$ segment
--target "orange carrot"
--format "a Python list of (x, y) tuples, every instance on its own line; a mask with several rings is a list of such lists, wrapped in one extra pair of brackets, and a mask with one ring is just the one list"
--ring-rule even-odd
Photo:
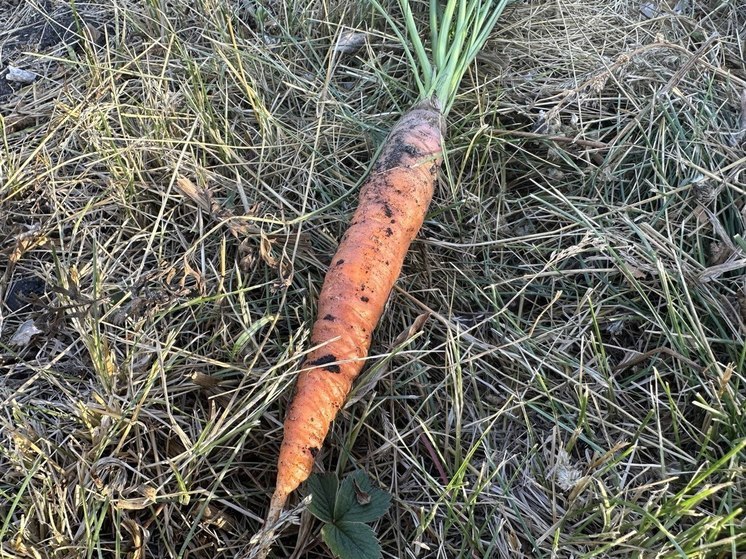
[(372, 170), (360, 193), (358, 206), (327, 272), (318, 303), (318, 317), (313, 326), (311, 341), (316, 348), (310, 353), (298, 378), (295, 394), (290, 404), (284, 425), (284, 437), (279, 456), (276, 488), (272, 498), (265, 528), (270, 529), (277, 520), (289, 495), (310, 475), (316, 452), (320, 449), (335, 416), (347, 397), (353, 381), (361, 371), (370, 346), (372, 333), (380, 318), (391, 290), (400, 273), (408, 248), (421, 227), (433, 194), (442, 155), (445, 116), (454, 102), (460, 80), (484, 43), (508, 0), (447, 0), (445, 5), (436, 0), (430, 0), (431, 47), (432, 65), (423, 44), (409, 0), (398, 0), (412, 47), (407, 44), (402, 31), (377, 0), (369, 1), (381, 13), (401, 40), (408, 60), (419, 71), (416, 80), (422, 101), (403, 115), (391, 131)]
[(285, 420), (284, 435), (279, 457), (276, 488), (270, 505), (269, 522), (276, 521), (288, 497), (311, 473), (315, 454), (321, 447), (332, 421), (348, 395), (353, 381), (361, 371), (371, 343), (371, 335), (382, 314), (386, 302), (400, 271), (409, 246), (421, 227), (433, 194), (440, 162), (443, 123), (440, 111), (431, 102), (423, 102), (405, 113), (391, 131), (370, 176), (362, 187), (357, 209), (326, 274), (318, 304), (318, 318), (313, 326), (311, 341), (313, 345), (324, 344), (308, 355)]

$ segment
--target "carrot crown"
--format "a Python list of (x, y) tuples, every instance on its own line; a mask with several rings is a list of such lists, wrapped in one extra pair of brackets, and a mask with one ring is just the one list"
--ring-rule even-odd
[(430, 56), (421, 38), (409, 0), (398, 0), (406, 24), (406, 34), (411, 42), (409, 46), (401, 30), (377, 0), (371, 0), (375, 7), (381, 12), (400, 40), (411, 65), (417, 69), (416, 80), (422, 99), (434, 99), (445, 115), (450, 110), (463, 75), (485, 43), (491, 31), (509, 0), (447, 0), (444, 5), (440, 0), (430, 0), (429, 8), (430, 30)]

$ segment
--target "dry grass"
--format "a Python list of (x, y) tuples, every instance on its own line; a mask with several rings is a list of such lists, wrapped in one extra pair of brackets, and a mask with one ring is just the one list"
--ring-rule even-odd
[[(394, 505), (377, 527), (385, 557), (736, 557), (745, 552), (746, 324), (745, 241), (746, 13), (737, 0), (689, 2), (681, 13), (662, 3), (658, 13), (638, 2), (519, 2), (509, 8), (465, 84), (450, 118), (448, 171), (376, 336), (370, 365), (317, 460), (320, 469), (342, 473), (360, 467), (394, 495)], [(395, 39), (365, 3), (126, 1), (77, 5), (75, 13), (49, 1), (1, 6), (10, 24), (0, 36), (7, 62), (39, 73), (36, 83), (0, 94), (0, 294), (0, 557), (144, 557), (227, 558), (247, 550), (268, 504), (286, 400), (307, 340), (323, 273), (352, 209), (357, 187), (387, 130), (417, 95)], [(315, 523), (304, 513), (278, 540), (277, 557), (325, 557)], [(365, 46), (354, 55), (333, 54), (336, 37), (348, 28), (367, 33)], [(65, 23), (45, 45), (37, 24), (49, 16)], [(395, 342), (424, 311), (432, 313), (422, 329), (403, 343)], [(31, 340), (13, 339), (24, 323)]]

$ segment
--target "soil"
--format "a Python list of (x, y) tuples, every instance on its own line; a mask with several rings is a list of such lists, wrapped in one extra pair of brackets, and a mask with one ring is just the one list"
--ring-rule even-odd
[[(79, 40), (78, 30), (82, 22), (80, 18), (75, 16), (69, 6), (57, 5), (49, 0), (37, 0), (33, 3), (22, 0), (0, 0), (0, 21), (9, 23), (6, 29), (0, 31), (0, 107), (12, 99), (13, 95), (29, 84), (6, 80), (9, 65), (34, 71), (28, 67), (29, 61), (28, 53), (43, 53), (62, 43), (75, 48)], [(80, 4), (77, 11), (80, 13)]]

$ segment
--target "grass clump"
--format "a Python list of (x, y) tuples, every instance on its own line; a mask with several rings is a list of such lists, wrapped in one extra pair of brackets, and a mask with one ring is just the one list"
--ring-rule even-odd
[[(685, 7), (589, 1), (510, 5), (461, 86), (449, 117), (449, 169), (374, 342), (375, 357), (317, 463), (340, 476), (361, 468), (395, 499), (376, 529), (384, 557), (737, 557), (744, 552), (744, 408), (744, 135), (743, 13), (734, 2), (692, 2)], [(5, 7), (8, 25), (1, 38), (11, 64), (37, 73), (34, 84), (0, 87), (0, 292), (0, 547), (4, 556), (232, 557), (249, 551), (268, 499), (288, 390), (304, 352), (323, 273), (351, 210), (358, 180), (393, 121), (420, 95), (399, 40), (368, 3), (180, 2), (57, 5), (39, 0)], [(300, 524), (278, 542), (277, 557), (323, 557), (318, 531), (307, 512), (287, 518)], [(339, 48), (341, 39), (362, 35), (354, 53)], [(402, 30), (405, 23), (393, 2), (384, 5)]]

